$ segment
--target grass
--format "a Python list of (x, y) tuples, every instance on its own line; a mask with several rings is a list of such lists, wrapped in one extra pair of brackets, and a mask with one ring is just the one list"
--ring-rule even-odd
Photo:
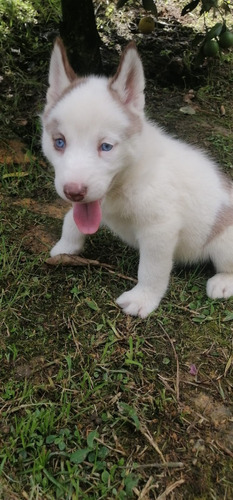
[[(135, 275), (137, 255), (125, 248), (107, 233), (98, 234), (87, 246), (86, 255), (92, 257), (100, 252), (103, 260), (117, 266), (114, 276), (103, 268), (50, 268), (45, 264), (45, 252), (33, 254), (22, 238), (23, 232), (34, 223), (51, 227), (51, 218), (31, 213), (23, 207), (12, 207), (8, 201), (5, 206), (7, 215), (2, 240), (1, 358), (1, 427), (2, 441), (0, 457), (3, 477), (16, 493), (24, 492), (24, 498), (135, 498), (135, 491), (141, 491), (151, 476), (157, 481), (153, 491), (165, 489), (167, 485), (183, 478), (183, 474), (198, 474), (199, 467), (209, 468), (209, 459), (213, 460), (216, 474), (230, 482), (230, 475), (224, 470), (229, 458), (218, 450), (217, 454), (206, 444), (205, 454), (198, 457), (197, 464), (193, 467), (189, 449), (197, 435), (215, 437), (207, 418), (206, 425), (197, 422), (187, 441), (187, 431), (196, 413), (193, 400), (198, 392), (207, 390), (221, 404), (228, 405), (231, 369), (224, 375), (231, 353), (231, 320), (232, 302), (210, 301), (205, 297), (205, 278), (211, 270), (203, 269), (175, 271), (172, 277), (171, 289), (158, 311), (144, 321), (123, 316), (114, 304), (114, 297), (129, 285), (127, 280), (119, 279), (118, 271), (127, 276)], [(207, 486), (199, 485), (200, 491), (209, 491), (210, 483), (216, 496), (231, 490), (229, 484), (222, 483), (215, 485), (213, 473)], [(183, 468), (164, 469), (156, 445), (166, 462), (183, 462)], [(192, 364), (198, 368), (198, 378), (194, 378), (188, 373)], [(185, 490), (188, 498), (195, 498), (187, 485)], [(177, 355), (179, 360), (179, 380), (177, 381)], [(149, 468), (149, 463), (157, 465), (158, 469)], [(218, 463), (220, 453), (223, 470)]]
[[(233, 463), (232, 420), (232, 312), (233, 300), (213, 301), (206, 298), (205, 283), (213, 271), (209, 266), (200, 266), (190, 269), (174, 269), (169, 290), (159, 309), (145, 320), (124, 316), (113, 301), (124, 290), (132, 286), (131, 278), (136, 278), (138, 255), (105, 230), (90, 238), (85, 249), (85, 257), (98, 260), (104, 265), (67, 266), (49, 266), (46, 262), (50, 246), (59, 236), (62, 218), (57, 211), (52, 172), (44, 162), (39, 151), (39, 124), (37, 114), (43, 100), (49, 47), (43, 44), (42, 21), (53, 30), (58, 14), (55, 8), (55, 21), (52, 13), (54, 2), (42, 9), (37, 2), (19, 2), (24, 16), (28, 16), (29, 29), (18, 18), (16, 26), (17, 10), (6, 15), (19, 30), (5, 31), (1, 49), (10, 56), (4, 59), (4, 115), (1, 129), (4, 139), (0, 153), (9, 145), (9, 138), (16, 138), (16, 144), (8, 149), (9, 160), (3, 158), (1, 166), (0, 281), (0, 498), (49, 500), (104, 499), (169, 498), (193, 500), (233, 499), (232, 467)], [(199, 100), (204, 112), (191, 121), (179, 113), (177, 106), (165, 108), (170, 96), (181, 93), (179, 89), (153, 90), (149, 83), (148, 92), (155, 96), (156, 110), (152, 106), (150, 112), (162, 122), (169, 116), (169, 125), (181, 136), (202, 132), (202, 139), (231, 175), (232, 137), (229, 110), (223, 125), (222, 117), (215, 118), (214, 128), (205, 133), (211, 107), (218, 102), (219, 80), (218, 85), (211, 81), (199, 91)], [(43, 77), (39, 83), (37, 69), (27, 72), (32, 63), (30, 43), (37, 33), (34, 49)], [(6, 50), (7, 46), (20, 47), (25, 66), (23, 70), (18, 70), (16, 57)], [(231, 109), (231, 86), (223, 94), (226, 110)], [(19, 96), (32, 92), (36, 78), (38, 83), (29, 104)], [(19, 153), (22, 143), (19, 137), (24, 139), (26, 156)], [(18, 10), (19, 4), (15, 1), (10, 7)], [(159, 114), (159, 100), (164, 111)], [(11, 123), (12, 115), (17, 121)]]

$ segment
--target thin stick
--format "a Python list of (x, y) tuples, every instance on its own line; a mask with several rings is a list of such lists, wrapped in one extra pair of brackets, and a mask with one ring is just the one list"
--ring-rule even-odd
[(152, 483), (154, 479), (151, 475), (146, 484), (143, 488), (139, 494), (138, 499), (138, 500), (142, 500), (146, 498), (146, 496), (153, 487), (155, 487), (156, 486), (150, 483)]
[(114, 448), (110, 446), (100, 439), (99, 438), (95, 438), (95, 440), (99, 443), (103, 445), (109, 449), (124, 456), (126, 456), (126, 452), (125, 452), (122, 450)]
[[(137, 464), (133, 464), (132, 470), (137, 469), (147, 469), (151, 468), (164, 469), (168, 468), (169, 469), (173, 469), (178, 468), (176, 469), (181, 469), (185, 467), (185, 464), (182, 462), (157, 462), (155, 463), (141, 464), (135, 463)], [(110, 449), (119, 453), (120, 453), (120, 449), (114, 449), (104, 443), (101, 444), (103, 444)], [(119, 466), (120, 469), (128, 469), (130, 465), (125, 465), (123, 466)], [(98, 442), (102, 442), (100, 440), (96, 439)], [(122, 452), (122, 454), (126, 455), (127, 454)]]
[(156, 500), (166, 500), (167, 497), (174, 489), (178, 487), (186, 481), (184, 479), (180, 479), (174, 483), (170, 484), (162, 494), (158, 496)]
[(40, 406), (44, 406), (48, 407), (51, 406), (51, 403), (42, 401), (42, 402), (26, 404), (23, 404), (17, 407), (11, 408), (6, 412), (10, 414), (13, 413), (14, 413), (23, 409), (28, 408)]
[(166, 462), (162, 463), (157, 463), (139, 464), (135, 464), (135, 466), (134, 467), (138, 469), (139, 468), (144, 468), (142, 469), (149, 468), (180, 468), (178, 469), (184, 468), (184, 463), (182, 462)]
[(148, 441), (151, 445), (156, 451), (159, 455), (160, 456), (163, 463), (166, 463), (166, 461), (163, 455), (163, 454), (158, 446), (158, 445), (152, 436), (149, 430), (145, 427), (144, 426), (140, 426), (140, 430), (143, 435)]
[(170, 386), (166, 380), (162, 375), (158, 374), (158, 378), (161, 380), (165, 387), (165, 388), (171, 392), (176, 395), (176, 391)]
[(101, 266), (101, 265), (108, 268), (113, 268), (113, 266), (107, 264), (101, 263), (97, 260), (95, 260), (84, 258), (78, 255), (60, 254), (53, 257), (50, 257), (46, 259), (46, 263), (50, 265), (54, 265), (54, 266), (58, 265), (69, 266), (67, 265), (80, 266), (84, 266), (88, 265)]
[(195, 315), (198, 316), (199, 316), (200, 312), (198, 311), (193, 310), (187, 307), (176, 304), (173, 304), (174, 307), (178, 309), (182, 310), (191, 314), (195, 316)]
[(217, 441), (215, 441), (218, 447), (231, 457), (233, 458), (233, 452), (228, 448), (223, 446), (220, 442), (216, 440)]
[(120, 273), (117, 273), (114, 266), (95, 260), (84, 258), (77, 255), (59, 254), (58, 256), (52, 257), (47, 258), (45, 262), (49, 265), (54, 266), (62, 265), (63, 266), (86, 266), (90, 265), (105, 268), (109, 273), (117, 275), (117, 277), (137, 283), (137, 279), (130, 277)]

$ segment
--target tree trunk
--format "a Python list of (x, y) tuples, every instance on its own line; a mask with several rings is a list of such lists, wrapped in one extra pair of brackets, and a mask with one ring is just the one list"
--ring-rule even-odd
[(83, 76), (90, 73), (99, 74), (102, 72), (102, 65), (99, 47), (100, 41), (96, 26), (94, 11), (92, 0), (61, 0), (62, 12), (63, 19), (60, 28), (60, 32), (67, 50), (70, 63), (76, 73)]

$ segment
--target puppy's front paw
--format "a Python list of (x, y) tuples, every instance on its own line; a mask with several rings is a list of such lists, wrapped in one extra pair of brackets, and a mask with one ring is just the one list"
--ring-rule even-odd
[(208, 297), (213, 298), (211, 299), (223, 298), (227, 299), (233, 296), (233, 274), (231, 273), (219, 273), (214, 276), (208, 280), (207, 285), (207, 293)]
[(77, 244), (66, 242), (68, 241), (65, 241), (61, 238), (55, 245), (51, 250), (50, 253), (51, 257), (62, 254), (76, 255), (80, 253), (82, 249), (82, 246), (79, 247)]
[(127, 314), (134, 316), (138, 316), (144, 318), (148, 316), (152, 311), (158, 307), (160, 300), (158, 300), (155, 294), (150, 290), (146, 288), (139, 285), (137, 285), (131, 290), (123, 293), (115, 302), (123, 309), (123, 311)]

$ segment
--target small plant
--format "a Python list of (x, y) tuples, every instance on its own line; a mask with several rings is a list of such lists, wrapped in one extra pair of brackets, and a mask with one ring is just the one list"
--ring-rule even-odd
[(136, 342), (135, 347), (134, 345), (132, 336), (130, 336), (129, 339), (129, 349), (126, 353), (126, 357), (125, 364), (128, 365), (135, 365), (142, 369), (143, 367), (142, 363), (135, 358), (140, 358), (144, 355), (143, 354), (139, 349), (140, 344), (142, 344), (142, 339), (138, 338)]

